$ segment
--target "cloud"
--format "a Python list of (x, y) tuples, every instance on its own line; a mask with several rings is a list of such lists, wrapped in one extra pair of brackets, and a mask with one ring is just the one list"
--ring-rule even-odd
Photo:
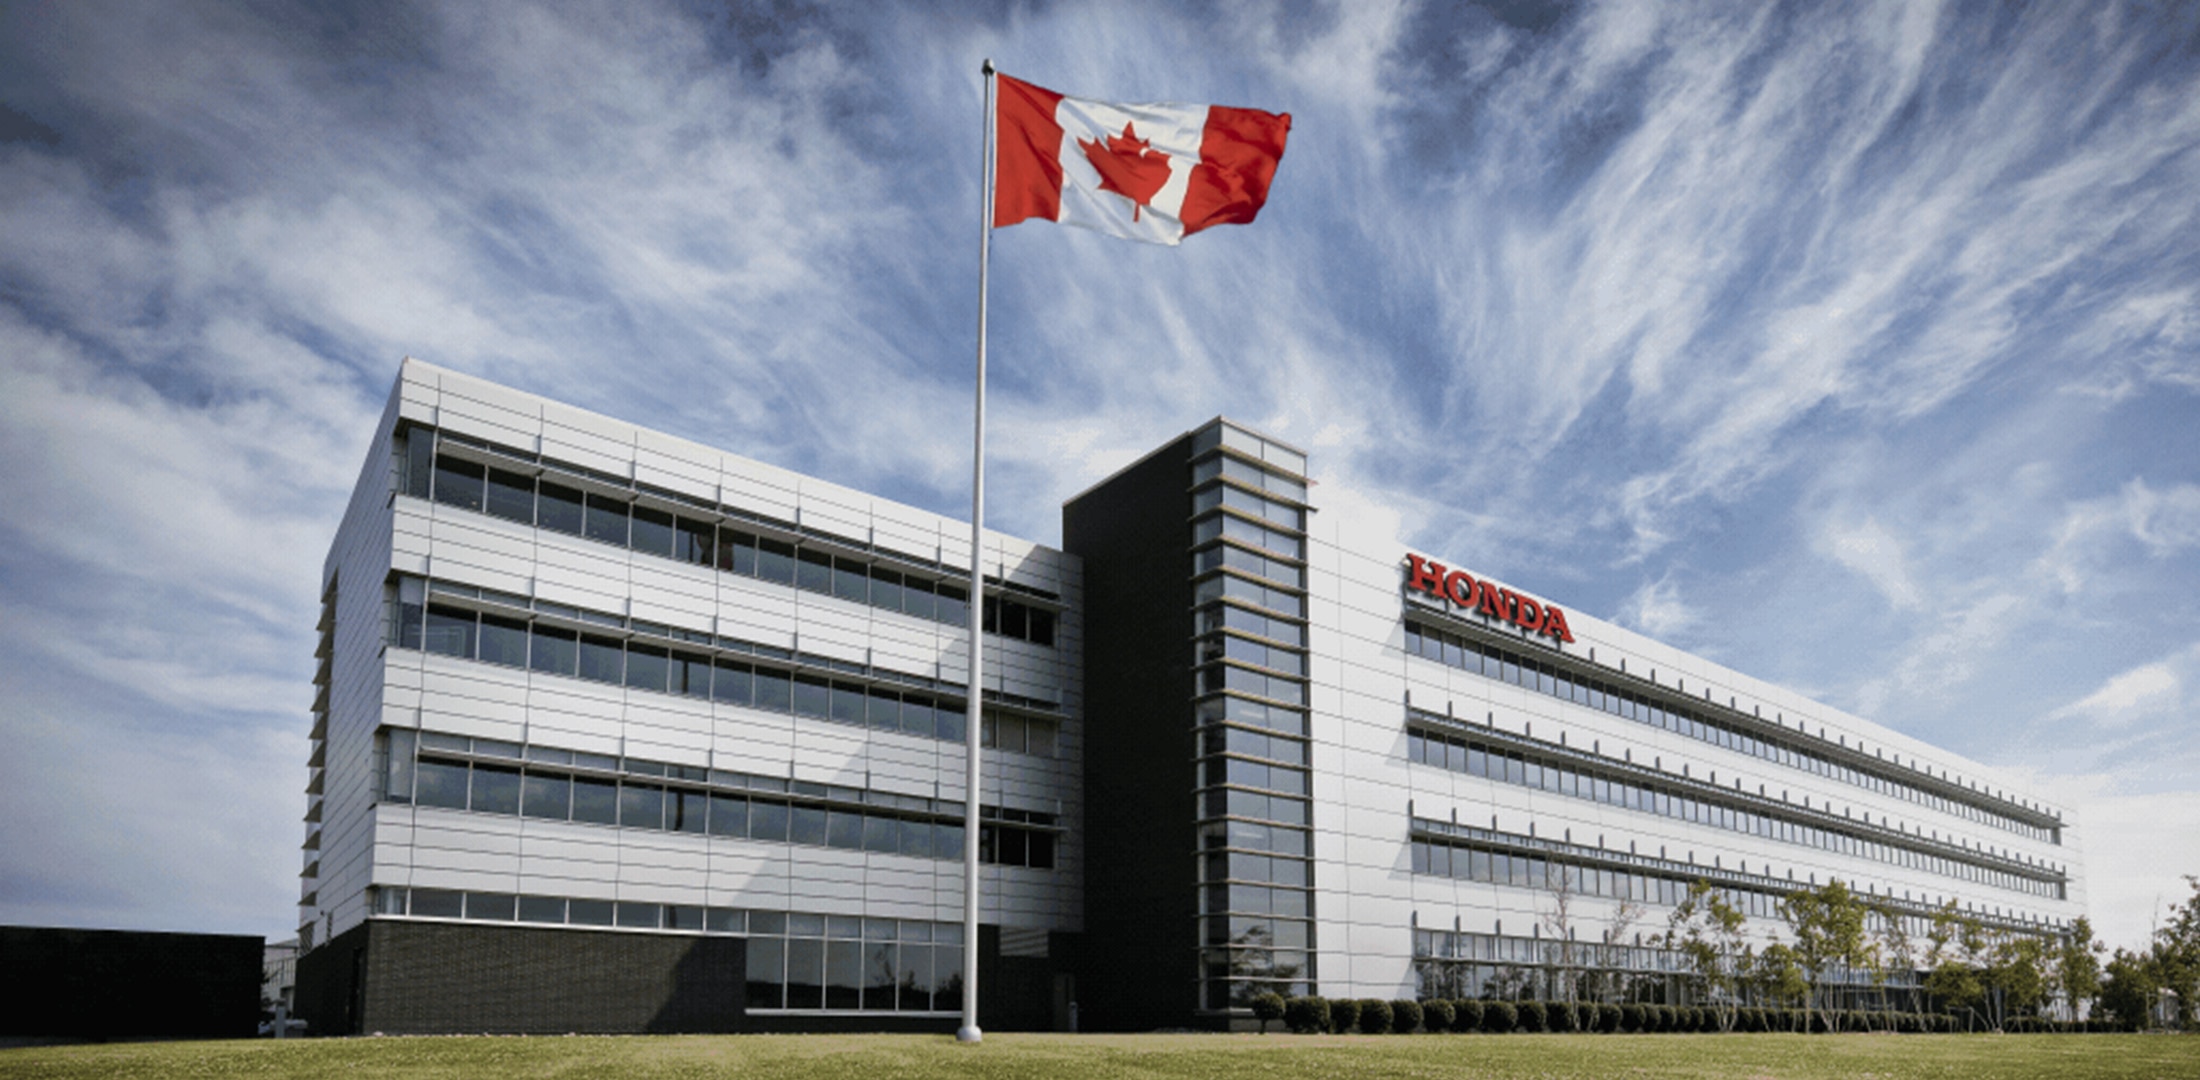
[(2164, 659), (2142, 664), (2112, 676), (2091, 693), (2051, 712), (2050, 718), (2082, 718), (2105, 728), (2123, 728), (2142, 718), (2157, 717), (2181, 709), (2186, 704), (2188, 679), (2200, 673), (2200, 645), (2196, 645)]
[(1684, 635), (1700, 621), (1701, 615), (1682, 601), (1678, 584), (1670, 573), (1654, 581), (1643, 583), (1627, 600), (1614, 618), (1622, 624), (1654, 638), (1670, 639)]
[(1923, 604), (1919, 590), (1912, 577), (1901, 542), (1873, 516), (1851, 527), (1832, 527), (1820, 538), (1823, 548), (1838, 562), (1866, 579), (1885, 596), (1889, 604), (1897, 610), (1916, 610)]

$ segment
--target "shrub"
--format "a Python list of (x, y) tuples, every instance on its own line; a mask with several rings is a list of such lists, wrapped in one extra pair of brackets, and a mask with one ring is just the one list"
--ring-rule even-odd
[(1700, 1012), (1698, 1008), (1690, 1006), (1680, 1006), (1675, 1008), (1675, 1023), (1674, 1030), (1685, 1033), (1701, 1031)]
[(1429, 1032), (1443, 1032), (1451, 1030), (1456, 1018), (1456, 1011), (1451, 1002), (1440, 999), (1434, 999), (1421, 1003), (1423, 1025)]
[(1618, 1006), (1620, 1030), (1628, 1032), (1639, 1032), (1645, 1029), (1644, 1008), (1640, 1003), (1629, 1002)]
[(1329, 1002), (1319, 997), (1294, 997), (1285, 1004), (1283, 1019), (1288, 1029), (1297, 1033), (1306, 1034), (1326, 1031), (1329, 1026)]
[(1546, 1030), (1548, 1017), (1544, 1004), (1537, 1001), (1521, 1002), (1517, 1008), (1517, 1025), (1520, 1030), (1528, 1032), (1540, 1032)]
[(1424, 1019), (1424, 1010), (1417, 1001), (1400, 999), (1389, 1002), (1390, 1020), (1390, 1028), (1395, 1034), (1410, 1034), (1422, 1027)]
[(1271, 991), (1255, 995), (1250, 1002), (1251, 1012), (1260, 1023), (1260, 1033), (1264, 1034), (1269, 1023), (1282, 1017), (1285, 1007), (1285, 1000), (1278, 994)]
[(1338, 1033), (1348, 1033), (1356, 1029), (1359, 1013), (1359, 1003), (1352, 999), (1334, 999), (1328, 1002), (1332, 1030)]
[(1554, 1002), (1545, 1006), (1547, 1028), (1554, 1032), (1565, 1033), (1577, 1030), (1577, 1015), (1570, 1003)]
[(1515, 1030), (1519, 1025), (1519, 1009), (1513, 1002), (1500, 1000), (1483, 1003), (1483, 1030), (1493, 1033), (1506, 1033)]
[(1620, 1028), (1622, 1019), (1622, 1011), (1619, 1005), (1607, 1003), (1598, 1006), (1598, 1030), (1607, 1033), (1617, 1032)]
[(1679, 1032), (1681, 1020), (1679, 1007), (1662, 1004), (1656, 1007), (1657, 1021), (1657, 1030), (1661, 1032)]
[(1358, 1030), (1366, 1034), (1383, 1034), (1390, 1030), (1392, 1019), (1391, 1009), (1388, 1003), (1379, 999), (1361, 999), (1358, 1004)]
[(1462, 1033), (1480, 1031), (1484, 1021), (1484, 1007), (1481, 1001), (1473, 999), (1463, 999), (1453, 1003), (1454, 1015), (1452, 1030)]

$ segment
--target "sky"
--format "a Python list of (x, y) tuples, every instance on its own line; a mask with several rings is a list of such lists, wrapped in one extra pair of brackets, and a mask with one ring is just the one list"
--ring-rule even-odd
[(1418, 550), (1598, 615), (2019, 776), (2080, 815), (2094, 923), (2112, 944), (2136, 945), (2200, 864), (2200, 8), (2155, 4), (1004, 3), (899, 5), (124, 3), (0, 4), (0, 841), (0, 923), (293, 933), (320, 566), (402, 357), (409, 355), (950, 515), (967, 516), (984, 59), (1048, 88), (1101, 99), (1235, 104), (1294, 114), (1289, 147), (1260, 220), (1159, 248), (1033, 222), (994, 235), (988, 525), (1054, 543), (1061, 500), (1217, 413), (1309, 448), (1327, 509), (1388, 528)]

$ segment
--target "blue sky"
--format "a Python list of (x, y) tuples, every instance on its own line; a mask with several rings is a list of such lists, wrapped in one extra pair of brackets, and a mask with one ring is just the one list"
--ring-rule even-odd
[(400, 358), (409, 354), (953, 515), (967, 508), (968, 382), (975, 314), (981, 57), (1040, 85), (1096, 98), (1231, 103), (1294, 113), (1293, 139), (1260, 222), (1157, 249), (1034, 222), (995, 237), (990, 525), (1051, 542), (1061, 499), (1202, 419), (1223, 412), (1309, 447), (1332, 512), (1382, 517), (1414, 545), (2024, 776), (2084, 815), (2095, 919), (2114, 942), (2134, 943), (2200, 860), (2200, 9), (2189, 5), (1185, 4), (907, 5), (246, 5), (168, 1), (0, 7), (0, 728), (0, 922), (290, 933), (295, 902), (318, 569)]

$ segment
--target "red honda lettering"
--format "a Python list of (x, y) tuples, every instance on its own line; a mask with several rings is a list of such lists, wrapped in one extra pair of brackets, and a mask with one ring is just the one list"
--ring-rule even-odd
[(1543, 630), (1544, 609), (1537, 601), (1524, 595), (1516, 595), (1515, 622), (1532, 633), (1539, 633)]
[(1512, 615), (1509, 599), (1513, 594), (1508, 590), (1504, 590), (1493, 583), (1485, 580), (1478, 584), (1476, 609), (1479, 614), (1510, 620)]
[(1453, 571), (1444, 580), (1444, 593), (1454, 603), (1462, 607), (1469, 607), (1473, 605), (1477, 583), (1475, 579), (1464, 571)]
[(1555, 606), (1546, 606), (1542, 632), (1562, 642), (1571, 643), (1575, 640), (1568, 627), (1562, 610)]
[(1420, 591), (1439, 598), (1444, 596), (1444, 580), (1447, 570), (1442, 564), (1424, 560), (1420, 556), (1409, 554), (1410, 575), (1407, 587), (1410, 591)]

